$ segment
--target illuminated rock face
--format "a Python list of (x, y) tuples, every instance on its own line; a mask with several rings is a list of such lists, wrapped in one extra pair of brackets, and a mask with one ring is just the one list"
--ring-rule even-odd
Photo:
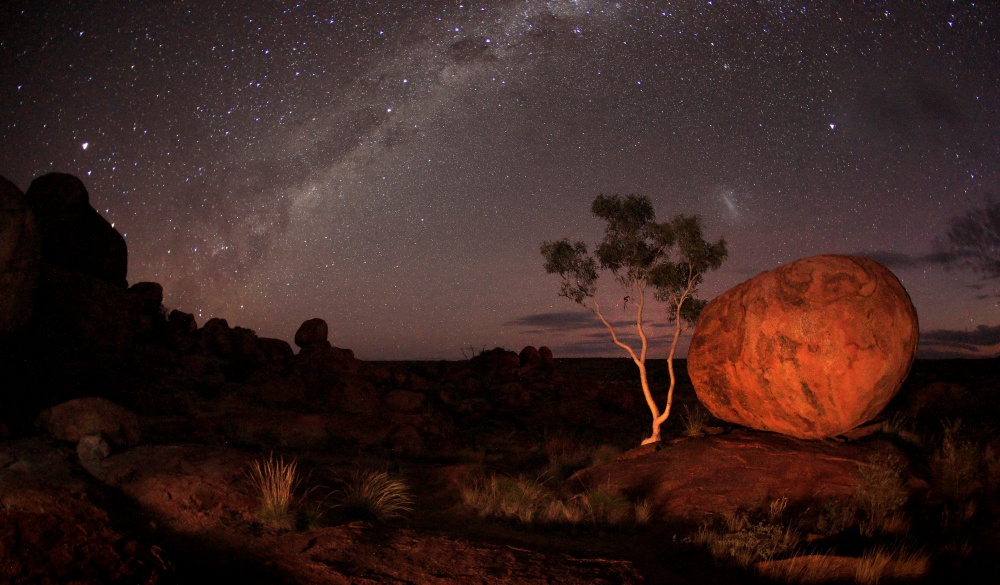
[(756, 276), (711, 301), (700, 315), (688, 356), (688, 370), (699, 399), (717, 418), (761, 430), (772, 431), (803, 439), (821, 439), (843, 433), (876, 416), (898, 390), (910, 368), (917, 348), (918, 328), (916, 312), (904, 288), (890, 271), (871, 259), (849, 256), (825, 255), (802, 259)]

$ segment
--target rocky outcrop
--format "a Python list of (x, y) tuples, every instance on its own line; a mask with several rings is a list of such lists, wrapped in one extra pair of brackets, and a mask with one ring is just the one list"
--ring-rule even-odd
[(712, 300), (700, 315), (688, 355), (688, 371), (699, 399), (717, 418), (757, 429), (773, 431), (804, 439), (817, 439), (839, 435), (876, 416), (899, 389), (915, 357), (918, 333), (916, 312), (904, 288), (889, 270), (868, 258), (828, 255), (803, 259), (759, 275)]
[(756, 507), (782, 497), (788, 498), (789, 505), (804, 504), (819, 500), (846, 500), (855, 494), (861, 474), (859, 466), (866, 464), (874, 457), (894, 456), (907, 460), (888, 442), (857, 444), (837, 444), (798, 440), (776, 434), (744, 432), (727, 435), (686, 440), (655, 450), (646, 447), (645, 453), (630, 458), (628, 452), (617, 460), (581, 471), (573, 478), (588, 487), (598, 486), (611, 488), (634, 498), (646, 498), (657, 513), (675, 520), (699, 522), (707, 513), (722, 514)]
[(161, 284), (153, 282), (139, 282), (129, 287), (129, 291), (136, 299), (140, 310), (145, 313), (154, 313), (160, 311), (163, 300), (163, 290)]
[(41, 247), (34, 216), (27, 205), (21, 192), (14, 184), (0, 176), (0, 343), (25, 329), (30, 321), (34, 293), (39, 267)]
[(31, 184), (26, 193), (26, 200), (35, 215), (41, 240), (43, 260), (47, 263), (92, 276), (122, 287), (126, 286), (127, 262), (127, 248), (124, 238), (90, 205), (89, 196), (82, 182), (74, 176), (60, 173), (51, 173), (37, 178)]

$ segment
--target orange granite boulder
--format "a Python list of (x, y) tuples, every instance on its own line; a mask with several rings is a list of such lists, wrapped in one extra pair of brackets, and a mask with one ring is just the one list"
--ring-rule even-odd
[(718, 418), (755, 429), (772, 431), (803, 439), (821, 439), (844, 433), (876, 416), (898, 390), (909, 371), (916, 352), (918, 336), (917, 314), (903, 286), (887, 268), (868, 258), (836, 255), (823, 255), (798, 260), (752, 278), (711, 301), (701, 313), (688, 355), (688, 370), (700, 401)]

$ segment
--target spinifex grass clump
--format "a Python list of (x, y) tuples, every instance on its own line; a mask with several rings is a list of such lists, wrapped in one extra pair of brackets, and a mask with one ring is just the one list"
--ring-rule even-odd
[(276, 458), (272, 454), (265, 460), (255, 460), (246, 471), (246, 475), (256, 491), (260, 502), (259, 517), (266, 523), (279, 527), (290, 528), (294, 520), (292, 509), (294, 494), (300, 483), (296, 461), (285, 462), (280, 456)]
[(462, 501), (481, 516), (512, 520), (528, 525), (573, 526), (584, 524), (599, 526), (634, 526), (647, 524), (651, 517), (651, 508), (645, 500), (634, 504), (616, 491), (600, 487), (566, 498), (561, 497), (539, 479), (531, 479), (523, 476), (515, 478), (495, 474), (488, 477), (465, 483), (461, 489)]
[(402, 479), (393, 479), (385, 471), (366, 470), (353, 472), (346, 480), (342, 481), (342, 487), (337, 493), (338, 504), (336, 506), (347, 518), (385, 521), (401, 517), (412, 510), (413, 502), (408, 485)]

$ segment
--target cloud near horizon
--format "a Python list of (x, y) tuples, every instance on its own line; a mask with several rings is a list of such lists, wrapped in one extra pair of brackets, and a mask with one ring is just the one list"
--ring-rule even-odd
[(995, 326), (979, 325), (975, 330), (952, 330), (940, 329), (927, 331), (921, 334), (921, 342), (936, 345), (975, 350), (1000, 344), (1000, 325)]

